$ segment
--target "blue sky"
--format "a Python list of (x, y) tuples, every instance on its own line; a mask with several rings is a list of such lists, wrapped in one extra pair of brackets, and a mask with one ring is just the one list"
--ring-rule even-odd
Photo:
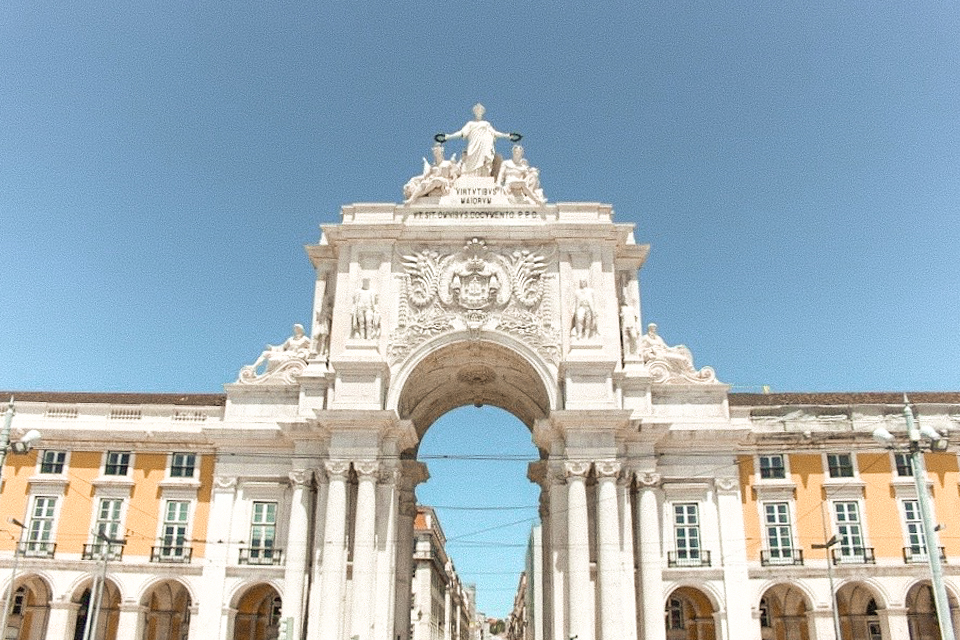
[(549, 199), (607, 201), (653, 251), (641, 274), (643, 321), (656, 321), (667, 342), (689, 344), (699, 366), (710, 365), (736, 390), (939, 390), (960, 388), (960, 292), (957, 275), (960, 242), (960, 7), (950, 2), (496, 3), (193, 2), (6, 2), (0, 15), (0, 389), (217, 392), (269, 342), (284, 340), (292, 323), (309, 321), (313, 273), (301, 246), (319, 240), (318, 224), (337, 222), (340, 205), (355, 201), (399, 201), (401, 185), (418, 170), (435, 132), (459, 129), (478, 99), (499, 130), (519, 131)]

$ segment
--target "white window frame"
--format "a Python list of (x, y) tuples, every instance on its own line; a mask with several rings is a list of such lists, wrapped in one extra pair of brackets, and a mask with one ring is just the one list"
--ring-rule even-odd
[[(25, 528), (22, 539), (25, 547), (21, 555), (31, 557), (52, 557), (54, 553), (38, 552), (31, 547), (35, 545), (42, 545), (51, 544), (56, 545), (60, 513), (64, 499), (63, 494), (49, 493), (44, 492), (40, 493), (31, 493), (28, 497), (26, 518), (24, 518)], [(49, 537), (44, 540), (37, 540), (33, 539), (35, 515), (38, 500), (54, 500), (53, 513), (49, 518), (45, 517), (42, 520), (50, 522)]]
[[(704, 559), (703, 521), (700, 503), (695, 501), (679, 501), (671, 503), (670, 508), (676, 566), (702, 566)], [(678, 534), (680, 529), (696, 531), (696, 542), (695, 547), (689, 546), (690, 536), (686, 535), (684, 539), (687, 543), (685, 550), (687, 557), (681, 558), (680, 540)], [(689, 518), (688, 508), (693, 507), (696, 520), (694, 524), (677, 522), (678, 514), (677, 507), (684, 507), (683, 519)], [(695, 553), (695, 558), (691, 556), (691, 552)]]
[[(920, 509), (919, 500), (915, 498), (908, 498), (899, 500), (904, 546), (910, 548), (910, 552), (914, 562), (924, 562), (927, 558), (927, 554), (923, 521)], [(911, 510), (916, 518), (912, 520), (907, 518)], [(913, 544), (910, 539), (916, 535), (917, 543)], [(913, 507), (908, 507), (909, 502)], [(916, 529), (911, 532), (911, 528)]]
[[(891, 462), (892, 474), (895, 479), (913, 479), (914, 475), (914, 472), (911, 455), (909, 453), (901, 452), (891, 452)], [(897, 456), (903, 456), (910, 467), (910, 474), (906, 475), (899, 474), (899, 467), (897, 463)]]
[[(47, 477), (59, 477), (66, 476), (69, 470), (70, 454), (70, 450), (52, 449), (40, 449), (37, 456), (36, 475)], [(42, 467), (44, 462), (43, 457), (49, 452), (59, 454), (64, 454), (64, 459), (61, 471), (57, 472), (43, 472)]]
[(864, 550), (870, 547), (865, 515), (865, 505), (863, 499), (850, 499), (836, 498), (830, 500), (830, 513), (834, 531), (838, 539), (836, 549), (839, 553), (838, 563), (864, 563), (866, 551), (860, 555), (843, 553), (843, 548), (857, 548), (857, 545), (843, 546), (844, 537), (840, 531), (840, 527), (849, 525), (847, 523), (839, 523), (836, 507), (837, 503), (851, 503), (856, 504), (858, 520), (856, 524), (859, 528), (861, 542), (859, 548)]
[[(160, 550), (157, 554), (158, 559), (162, 562), (166, 561), (175, 562), (183, 561), (183, 555), (163, 554), (163, 548), (169, 547), (174, 548), (178, 546), (182, 549), (190, 548), (192, 553), (193, 546), (192, 541), (192, 533), (196, 504), (196, 499), (186, 499), (179, 497), (165, 497), (161, 502), (161, 509), (158, 520), (157, 541), (156, 545)], [(183, 545), (174, 544), (168, 545), (164, 544), (165, 534), (168, 523), (166, 518), (170, 503), (184, 503), (188, 505), (187, 510), (185, 531), (183, 537)]]
[[(198, 475), (201, 459), (201, 454), (190, 451), (176, 451), (168, 454), (166, 468), (166, 479), (174, 481), (188, 481), (195, 480)], [(192, 455), (194, 459), (192, 474), (188, 476), (173, 476), (174, 458), (178, 455)]]
[[(789, 460), (789, 455), (785, 453), (762, 453), (755, 456), (756, 481), (759, 483), (766, 483), (787, 482), (791, 480)], [(761, 458), (768, 457), (778, 456), (782, 459), (784, 476), (783, 478), (764, 478), (762, 474)]]
[[(250, 511), (248, 521), (248, 564), (271, 564), (274, 556), (280, 548), (277, 543), (279, 538), (279, 525), (281, 506), (280, 501), (268, 499), (264, 500), (256, 499), (250, 501)], [(272, 504), (274, 508), (274, 518), (272, 523), (255, 522), (256, 504)], [(254, 529), (269, 527), (274, 528), (270, 546), (254, 546)]]
[[(107, 451), (103, 452), (100, 470), (100, 477), (108, 479), (131, 479), (136, 459), (136, 454), (129, 450), (117, 449)], [(124, 475), (117, 474), (106, 475), (106, 469), (108, 462), (108, 458), (111, 453), (126, 454), (129, 456), (126, 472)]]
[[(848, 451), (834, 451), (822, 454), (823, 472), (825, 483), (841, 484), (847, 482), (854, 481), (859, 479), (859, 473), (857, 457), (856, 453)], [(845, 455), (850, 457), (852, 472), (852, 476), (832, 476), (830, 473), (829, 456)]]
[[(762, 529), (763, 547), (768, 553), (768, 565), (793, 565), (800, 549), (797, 544), (797, 536), (795, 526), (796, 521), (795, 502), (791, 500), (777, 500), (771, 499), (758, 502), (760, 521)], [(767, 529), (771, 526), (788, 527), (789, 531), (790, 551), (789, 557), (773, 558), (772, 554), (773, 550), (770, 545), (770, 540)], [(767, 505), (786, 505), (787, 525), (770, 525), (766, 519), (766, 509)]]

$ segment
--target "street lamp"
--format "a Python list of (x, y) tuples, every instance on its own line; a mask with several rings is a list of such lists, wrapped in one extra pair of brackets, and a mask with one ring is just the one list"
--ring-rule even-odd
[(6, 637), (6, 631), (9, 614), (11, 610), (14, 592), (14, 584), (16, 579), (20, 554), (20, 549), (22, 544), (23, 532), (27, 529), (21, 522), (14, 518), (8, 516), (8, 522), (20, 528), (20, 535), (14, 551), (14, 561), (3, 610), (0, 620), (0, 633), (2, 633), (4, 638)]
[[(836, 640), (841, 640), (841, 634), (839, 616), (832, 571), (832, 560), (830, 556), (830, 549), (841, 541), (835, 535), (821, 544), (811, 544), (812, 549), (824, 549), (826, 554), (828, 579), (831, 596), (831, 610), (834, 626)], [(826, 537), (827, 528), (826, 525), (826, 517), (824, 508), (824, 504), (821, 500), (821, 513), (823, 524), (824, 536)]]
[(34, 429), (29, 430), (18, 442), (10, 443), (10, 435), (12, 420), (15, 412), (14, 407), (14, 398), (11, 397), (6, 410), (3, 428), (0, 431), (0, 479), (2, 479), (2, 471), (7, 453), (11, 451), (16, 454), (20, 454), (25, 453), (31, 449), (36, 442), (40, 440), (41, 436), (40, 432)]
[(94, 640), (97, 631), (96, 627), (101, 607), (107, 572), (107, 565), (111, 552), (112, 545), (125, 546), (125, 540), (114, 539), (107, 536), (101, 531), (95, 531), (94, 537), (104, 543), (101, 547), (101, 558), (102, 562), (100, 574), (95, 576), (91, 589), (91, 594), (88, 602), (87, 617), (83, 636), (83, 640)]
[[(956, 640), (954, 632), (946, 590), (944, 585), (941, 561), (936, 536), (937, 527), (934, 523), (927, 484), (927, 473), (921, 447), (921, 439), (927, 440), (930, 451), (942, 452), (947, 449), (947, 440), (939, 433), (927, 425), (916, 426), (913, 413), (904, 395), (904, 413), (909, 439), (909, 452), (924, 532), (924, 545), (930, 570), (937, 616), (942, 640)], [(886, 428), (880, 427), (873, 432), (874, 439), (884, 447), (894, 448), (896, 439)]]

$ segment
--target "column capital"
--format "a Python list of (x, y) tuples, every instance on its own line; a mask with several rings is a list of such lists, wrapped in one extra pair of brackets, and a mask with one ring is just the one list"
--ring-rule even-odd
[(736, 493), (739, 488), (739, 479), (734, 477), (719, 477), (714, 479), (714, 484), (718, 493)]
[(236, 489), (238, 478), (234, 476), (215, 476), (214, 481), (214, 489), (222, 491), (232, 491)]
[(360, 461), (355, 461), (353, 464), (354, 469), (359, 479), (362, 480), (373, 479), (375, 482), (380, 472), (380, 463), (376, 460), (362, 460)]
[(564, 463), (563, 471), (566, 479), (578, 478), (583, 479), (588, 475), (591, 469), (592, 463), (583, 461), (568, 461)]
[(595, 472), (598, 480), (616, 480), (620, 474), (623, 465), (618, 461), (614, 460), (595, 461), (594, 466)]
[(399, 486), (402, 476), (400, 465), (397, 461), (389, 462), (381, 463), (379, 471), (379, 481), (385, 484), (390, 484)]
[(340, 460), (328, 460), (324, 462), (324, 469), (327, 475), (331, 480), (337, 478), (345, 481), (349, 472), (350, 464), (348, 461)]
[(302, 469), (288, 472), (288, 477), (292, 487), (303, 487), (310, 484), (313, 478), (313, 471), (308, 469)]
[(653, 472), (641, 472), (639, 471), (634, 474), (639, 487), (650, 489), (659, 488), (662, 483), (662, 477), (660, 474)]

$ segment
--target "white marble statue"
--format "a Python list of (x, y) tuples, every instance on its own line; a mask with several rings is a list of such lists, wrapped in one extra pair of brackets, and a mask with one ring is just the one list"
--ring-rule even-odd
[(256, 361), (252, 364), (242, 368), (240, 374), (240, 381), (250, 383), (262, 382), (270, 378), (280, 377), (283, 372), (293, 374), (301, 372), (311, 354), (311, 340), (305, 333), (303, 326), (296, 323), (293, 327), (293, 334), (280, 345), (268, 345)]
[(629, 300), (624, 300), (620, 310), (621, 327), (624, 356), (639, 356), (640, 326), (637, 309), (635, 305), (631, 304)]
[(316, 334), (314, 337), (314, 342), (313, 351), (319, 359), (326, 360), (329, 355), (329, 348), (330, 334), (332, 319), (328, 311), (316, 312), (317, 325)]
[(436, 190), (442, 195), (448, 193), (453, 182), (459, 175), (460, 168), (456, 161), (456, 154), (449, 160), (445, 159), (443, 146), (439, 142), (432, 147), (434, 161), (432, 165), (425, 159), (423, 173), (410, 179), (403, 189), (405, 203), (409, 203)]
[(684, 345), (668, 346), (658, 334), (656, 323), (650, 323), (646, 334), (640, 340), (640, 354), (643, 361), (649, 368), (656, 382), (713, 382), (717, 379), (714, 370), (710, 367), (704, 367), (698, 371), (694, 368), (692, 352)]
[(376, 292), (370, 289), (370, 279), (363, 279), (361, 286), (355, 293), (353, 299), (352, 319), (351, 338), (360, 338), (366, 340), (377, 338), (380, 334), (380, 316), (377, 309), (378, 299)]
[(518, 144), (513, 146), (512, 159), (503, 161), (500, 166), (499, 172), (496, 180), (498, 184), (502, 185), (513, 201), (517, 203), (531, 202), (537, 204), (543, 204), (546, 200), (540, 187), (539, 172), (536, 168), (531, 166), (524, 156), (524, 148)]
[(483, 119), (485, 108), (479, 103), (473, 107), (474, 119), (463, 126), (459, 131), (448, 134), (438, 134), (437, 139), (441, 142), (455, 138), (464, 138), (467, 142), (467, 147), (463, 153), (460, 165), (461, 175), (468, 176), (490, 177), (495, 156), (495, 142), (497, 138), (509, 138), (515, 141), (521, 139), (518, 134), (503, 133), (495, 130), (491, 124)]
[(597, 334), (597, 321), (596, 306), (593, 289), (588, 286), (586, 280), (581, 280), (578, 289), (575, 294), (573, 319), (572, 320), (571, 335), (578, 339), (585, 339)]

